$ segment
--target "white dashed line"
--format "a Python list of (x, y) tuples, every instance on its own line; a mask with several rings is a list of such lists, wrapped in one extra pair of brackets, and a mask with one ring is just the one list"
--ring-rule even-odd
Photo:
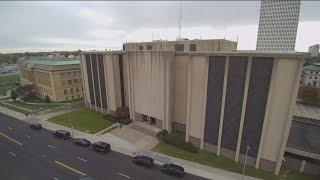
[(8, 153), (10, 154), (15, 157), (16, 157), (16, 154), (15, 154), (11, 152)]
[(8, 126), (8, 129), (11, 130), (12, 130), (12, 128)]
[(83, 162), (87, 162), (87, 160), (80, 157), (79, 157), (76, 159), (83, 161)]
[(128, 179), (130, 179), (130, 177), (126, 175), (120, 173), (116, 173), (119, 175)]
[(50, 145), (46, 145), (49, 147), (53, 149), (56, 148)]
[(28, 135), (25, 135), (25, 138), (26, 136), (29, 140), (30, 139), (32, 138)]

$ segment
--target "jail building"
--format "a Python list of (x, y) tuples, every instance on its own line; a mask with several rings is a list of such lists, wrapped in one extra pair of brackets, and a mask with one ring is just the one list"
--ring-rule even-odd
[(248, 154), (248, 163), (258, 168), (274, 172), (278, 174), (281, 167), (290, 129), (297, 96), (300, 75), (304, 54), (296, 53), (263, 53), (255, 51), (243, 51), (225, 52), (219, 51), (203, 52), (178, 51), (172, 50), (135, 50), (92, 52), (83, 52), (81, 59), (82, 72), (84, 83), (85, 100), (87, 107), (95, 109), (104, 113), (114, 113), (117, 107), (125, 106), (130, 109), (130, 116), (134, 121), (133, 126), (140, 130), (147, 129), (146, 132), (153, 132), (157, 130), (165, 129), (170, 132), (173, 130), (185, 132), (185, 139), (198, 147), (243, 163), (247, 147), (250, 147)]

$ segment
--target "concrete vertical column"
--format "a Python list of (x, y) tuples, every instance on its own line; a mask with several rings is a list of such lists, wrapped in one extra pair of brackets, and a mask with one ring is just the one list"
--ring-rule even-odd
[(98, 83), (100, 98), (100, 107), (101, 113), (103, 113), (102, 100), (101, 87), (100, 78), (99, 65), (98, 54), (96, 54), (96, 58), (97, 64), (96, 62), (97, 67), (98, 79)]
[(227, 56), (226, 59), (224, 75), (223, 90), (221, 107), (220, 116), (219, 131), (218, 138), (217, 155), (220, 155), (221, 145), (222, 133), (223, 129), (224, 113), (225, 105), (226, 93), (227, 83), (228, 75), (229, 59), (230, 56)]
[(105, 81), (106, 96), (107, 100), (107, 114), (110, 114), (110, 99), (107, 97), (109, 97), (108, 90), (108, 83), (107, 79), (108, 79), (106, 75), (107, 71), (107, 61), (106, 56), (103, 56), (103, 65), (104, 71), (105, 75), (104, 73)]
[(255, 168), (259, 169), (259, 166), (261, 158), (261, 154), (264, 147), (265, 132), (267, 128), (268, 124), (269, 117), (270, 113), (270, 110), (273, 99), (274, 85), (276, 80), (275, 79), (277, 75), (276, 73), (277, 71), (277, 67), (278, 59), (275, 59), (273, 63), (273, 65), (271, 77), (269, 89), (268, 96), (265, 113), (264, 117), (262, 130), (260, 140), (258, 152), (255, 165)]
[(298, 65), (297, 66), (295, 81), (295, 85), (291, 95), (290, 106), (289, 104), (288, 115), (287, 120), (284, 132), (279, 154), (276, 166), (275, 173), (277, 175), (279, 174), (282, 163), (282, 159), (284, 154), (287, 143), (288, 138), (292, 122), (293, 114), (296, 104), (297, 94), (298, 96), (299, 82), (300, 78), (304, 61), (302, 61), (296, 60)]
[(201, 120), (202, 118), (201, 127), (202, 131), (201, 136), (200, 149), (203, 149), (204, 139), (205, 124), (206, 112), (206, 107), (207, 91), (208, 82), (209, 66), (209, 56), (206, 56), (205, 69), (205, 83), (203, 89), (203, 109), (202, 116)]
[(83, 79), (85, 79), (85, 72), (83, 71), (86, 71), (85, 60), (85, 59), (84, 55), (80, 55), (80, 67), (82, 79), (83, 95), (85, 102), (85, 106), (87, 106), (87, 101), (86, 86), (87, 82)]
[(241, 144), (243, 128), (245, 115), (246, 109), (246, 105), (247, 101), (248, 91), (250, 80), (251, 69), (252, 63), (252, 57), (249, 57), (249, 59), (247, 65), (247, 69), (245, 83), (243, 99), (242, 105), (242, 109), (241, 113), (239, 129), (238, 136), (237, 145), (236, 150), (235, 161), (238, 162), (239, 158)]
[(130, 113), (130, 118), (134, 120), (135, 120), (135, 115), (134, 117), (135, 112), (134, 107), (134, 96), (133, 98), (134, 93), (133, 90), (134, 92), (133, 83), (133, 73), (132, 62), (134, 62), (134, 59), (128, 57), (130, 55), (128, 54), (127, 54), (128, 62), (127, 60), (128, 64), (128, 81), (129, 97)]
[(187, 92), (187, 110), (186, 114), (187, 112), (186, 119), (186, 140), (188, 143), (189, 139), (190, 122), (190, 115), (191, 111), (190, 113), (191, 101), (191, 82), (192, 84), (191, 78), (192, 74), (191, 73), (192, 64), (192, 60), (191, 56), (189, 56), (187, 68), (188, 68), (188, 75), (187, 73), (188, 78), (186, 79), (188, 79)]
[(165, 77), (165, 120), (165, 129), (169, 132), (171, 132), (172, 127), (171, 122), (171, 111), (172, 107), (171, 94), (172, 90), (171, 92), (172, 85), (171, 87), (172, 78), (172, 74), (171, 70), (172, 66), (172, 58), (173, 58), (172, 54), (169, 54), (167, 59), (164, 61), (165, 65), (164, 67)]
[[(93, 85), (93, 91), (95, 103), (95, 109), (97, 112), (96, 100), (95, 89), (94, 91), (95, 87), (94, 78), (93, 74), (92, 61), (92, 54), (88, 55), (90, 56), (90, 65), (92, 77), (92, 80), (91, 78)], [(90, 105), (92, 105), (91, 103)]]

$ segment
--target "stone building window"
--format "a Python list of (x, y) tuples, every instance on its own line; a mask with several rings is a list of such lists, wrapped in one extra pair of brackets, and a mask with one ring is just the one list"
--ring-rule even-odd
[(72, 84), (72, 80), (68, 80), (68, 84), (71, 85)]
[(143, 50), (143, 45), (139, 45), (139, 50)]
[(68, 94), (67, 90), (65, 88), (64, 90), (64, 94)]
[(147, 50), (152, 50), (152, 45), (147, 45)]
[(175, 47), (175, 51), (180, 51), (180, 52), (184, 51), (184, 44), (176, 44)]
[(190, 44), (190, 48), (189, 51), (196, 51), (196, 44)]
[(74, 83), (78, 83), (78, 79), (74, 79)]

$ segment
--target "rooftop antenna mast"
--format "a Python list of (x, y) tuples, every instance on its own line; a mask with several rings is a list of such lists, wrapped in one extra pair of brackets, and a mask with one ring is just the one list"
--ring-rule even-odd
[(181, 5), (181, 1), (179, 1), (179, 30), (178, 39), (182, 38), (181, 37), (181, 24), (182, 16)]

